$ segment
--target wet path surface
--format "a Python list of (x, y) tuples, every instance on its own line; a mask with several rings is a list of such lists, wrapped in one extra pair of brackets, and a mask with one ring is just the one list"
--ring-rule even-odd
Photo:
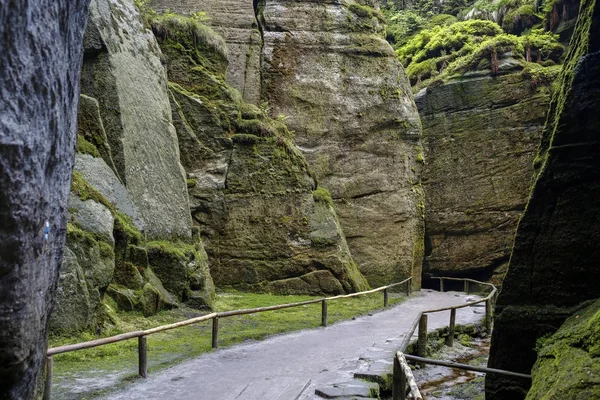
[[(192, 399), (197, 400), (264, 399), (315, 399), (314, 388), (319, 385), (351, 379), (353, 372), (360, 357), (364, 357), (365, 351), (377, 351), (381, 348), (386, 348), (386, 343), (398, 343), (421, 310), (461, 304), (477, 297), (457, 292), (441, 293), (424, 289), (402, 303), (383, 311), (336, 324), (329, 327), (303, 331), (273, 337), (260, 342), (245, 343), (212, 352), (150, 376), (104, 398), (107, 399)], [(481, 307), (468, 307), (457, 311), (457, 324), (477, 323), (484, 317)], [(428, 329), (432, 331), (447, 325), (450, 312), (443, 312), (429, 315)]]

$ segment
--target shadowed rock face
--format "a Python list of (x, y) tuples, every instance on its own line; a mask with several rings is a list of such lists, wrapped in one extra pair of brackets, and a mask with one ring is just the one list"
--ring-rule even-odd
[[(508, 271), (496, 308), (495, 330), (493, 335), (489, 363), (490, 367), (528, 373), (534, 363), (536, 339), (546, 334), (554, 332), (582, 301), (598, 298), (600, 281), (598, 262), (600, 258), (600, 196), (600, 139), (599, 135), (600, 111), (600, 4), (592, 0), (582, 2), (578, 21), (561, 78), (562, 88), (553, 99), (536, 162), (537, 169), (529, 203), (519, 225)], [(486, 398), (494, 400), (523, 399), (530, 383), (488, 375), (486, 379)]]
[[(0, 124), (0, 399), (28, 399), (33, 397), (45, 353), (48, 316), (52, 306), (65, 239), (66, 211), (75, 145), (75, 133), (83, 34), (87, 18), (88, 0), (41, 0), (36, 2), (2, 2), (0, 9)], [(44, 240), (44, 225), (47, 220), (51, 229), (48, 240)]]
[(423, 176), (426, 204), (425, 226), (426, 248), (424, 274), (432, 276), (474, 276), (499, 283), (506, 269), (518, 221), (527, 201), (533, 170), (533, 160), (538, 147), (550, 99), (549, 86), (533, 86), (530, 80), (517, 73), (493, 78), (488, 77), (456, 81), (423, 90), (415, 97), (423, 125), (425, 165)]

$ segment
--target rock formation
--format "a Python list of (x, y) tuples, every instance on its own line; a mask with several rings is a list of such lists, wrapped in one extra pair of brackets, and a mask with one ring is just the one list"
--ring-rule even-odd
[(69, 208), (66, 256), (62, 266), (56, 306), (51, 321), (51, 330), (64, 334), (85, 330), (100, 331), (110, 309), (138, 310), (150, 316), (161, 309), (175, 307), (181, 302), (199, 308), (211, 308), (215, 290), (208, 267), (207, 256), (199, 237), (192, 232), (185, 173), (180, 163), (178, 142), (172, 120), (165, 72), (161, 62), (162, 55), (152, 32), (144, 27), (138, 11), (132, 3), (115, 0), (93, 0), (90, 7), (90, 18), (84, 39), (84, 58), (78, 132), (77, 154)]
[(2, 100), (0, 107), (0, 399), (33, 399), (45, 355), (48, 318), (52, 307), (64, 246), (66, 227), (66, 213), (76, 137), (75, 133), (82, 49), (81, 44), (87, 18), (88, 0), (49, 1), (33, 2), (3, 2), (0, 7), (0, 94)]
[(272, 115), (285, 115), (289, 128), (296, 133), (296, 142), (305, 155), (321, 184), (330, 191), (351, 252), (361, 271), (374, 287), (413, 275), (416, 287), (420, 286), (421, 264), (423, 249), (423, 201), (420, 179), (421, 125), (405, 74), (392, 49), (383, 37), (384, 27), (380, 11), (359, 2), (326, 1), (322, 2), (265, 1), (258, 10), (264, 36), (262, 75), (264, 96), (270, 105)]
[(429, 276), (468, 276), (500, 283), (507, 266), (517, 223), (527, 201), (533, 169), (533, 160), (538, 147), (550, 97), (549, 86), (542, 84), (538, 85), (520, 71), (508, 75), (457, 80), (424, 89), (415, 97), (423, 123), (425, 167), (423, 173), (423, 185), (426, 201), (425, 225), (426, 229), (424, 275)]
[[(158, 10), (168, 9), (180, 13), (206, 12), (211, 25), (224, 34), (228, 47), (227, 82), (242, 92), (246, 100), (256, 103), (255, 92), (260, 91), (262, 100), (269, 104), (271, 117), (284, 119), (295, 135), (294, 141), (303, 153), (321, 185), (330, 191), (350, 250), (361, 271), (374, 286), (395, 281), (410, 275), (416, 276), (415, 286), (420, 286), (421, 257), (423, 250), (423, 204), (420, 176), (421, 165), (417, 160), (420, 149), (420, 123), (405, 75), (391, 48), (383, 36), (384, 29), (381, 13), (370, 4), (352, 1), (347, 4), (334, 1), (319, 2), (265, 1), (183, 1), (155, 0), (151, 3)], [(257, 49), (262, 53), (260, 59), (255, 57)], [(250, 11), (256, 18), (248, 19)], [(262, 33), (261, 41), (255, 36)]]
[[(496, 316), (489, 363), (490, 367), (529, 373), (536, 359), (534, 348), (538, 338), (555, 331), (584, 301), (597, 298), (600, 281), (600, 272), (598, 268), (600, 231), (598, 223), (600, 178), (598, 127), (600, 123), (600, 5), (593, 0), (581, 2), (580, 14), (565, 65), (560, 78), (561, 88), (553, 98), (536, 161), (535, 180), (525, 212), (519, 224), (508, 271), (496, 308)], [(486, 379), (487, 399), (523, 399), (530, 383), (490, 375)]]
[(226, 54), (217, 34), (187, 18), (165, 16), (154, 19), (151, 24), (160, 41), (166, 60), (171, 92), (175, 123), (179, 137), (181, 157), (189, 177), (190, 206), (195, 221), (198, 225), (209, 255), (212, 274), (217, 285), (247, 290), (285, 293), (340, 294), (365, 289), (367, 285), (350, 254), (327, 191), (317, 187), (316, 181), (303, 156), (294, 146), (292, 134), (283, 122), (269, 118), (265, 111), (241, 100), (238, 92), (224, 83), (227, 65)]

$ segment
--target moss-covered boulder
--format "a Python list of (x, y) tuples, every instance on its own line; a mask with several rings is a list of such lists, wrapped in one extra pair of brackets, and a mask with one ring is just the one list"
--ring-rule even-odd
[(527, 395), (526, 400), (558, 399), (563, 400), (590, 400), (600, 398), (600, 299), (596, 302), (570, 316), (554, 335), (538, 340), (538, 358), (532, 370), (532, 385)]
[[(598, 194), (600, 190), (600, 140), (598, 136), (600, 123), (600, 23), (600, 4), (593, 0), (581, 2), (580, 14), (560, 80), (560, 88), (553, 97), (535, 164), (534, 182), (528, 204), (519, 224), (506, 277), (496, 305), (495, 329), (492, 338), (489, 363), (490, 367), (528, 373), (536, 360), (534, 349), (536, 340), (543, 335), (555, 332), (578, 304), (598, 297), (600, 282), (600, 271), (598, 264), (600, 249), (597, 244), (600, 240), (600, 204)], [(523, 399), (529, 387), (528, 382), (488, 374), (486, 378), (486, 398), (493, 400)]]

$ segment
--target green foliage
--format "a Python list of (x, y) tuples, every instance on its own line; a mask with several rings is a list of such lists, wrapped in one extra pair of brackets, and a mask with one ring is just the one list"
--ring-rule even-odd
[(513, 52), (513, 55), (523, 55), (523, 48), (517, 36), (508, 34), (502, 34), (486, 40), (479, 45), (469, 54), (459, 59), (448, 68), (448, 73), (464, 73), (478, 68), (481, 64), (482, 60), (490, 60), (490, 68), (494, 71), (494, 58), (497, 63), (497, 55), (502, 53)]
[(385, 22), (385, 15), (381, 11), (369, 6), (356, 3), (352, 3), (348, 5), (348, 9), (355, 14), (360, 17), (367, 18), (372, 18), (374, 17), (378, 19), (383, 22)]
[[(557, 62), (564, 52), (564, 48), (559, 42), (559, 35), (540, 29), (532, 29), (531, 31), (527, 31), (524, 35), (520, 37), (520, 41), (525, 49), (532, 50), (537, 53), (537, 61), (542, 61), (545, 59), (551, 59), (556, 62)], [(530, 59), (526, 61), (531, 61)]]

